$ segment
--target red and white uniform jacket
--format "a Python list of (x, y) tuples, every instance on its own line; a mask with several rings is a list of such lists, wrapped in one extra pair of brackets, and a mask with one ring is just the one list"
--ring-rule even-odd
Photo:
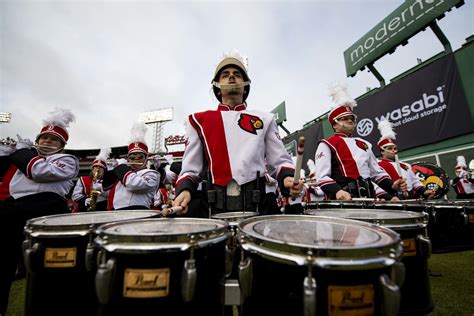
[(321, 140), (318, 146), (315, 156), (316, 173), (317, 183), (326, 194), (331, 198), (335, 197), (336, 192), (340, 190), (349, 182), (359, 179), (367, 179), (369, 178), (391, 194), (395, 192), (391, 187), (393, 183), (383, 168), (379, 166), (376, 158), (372, 151), (371, 144), (364, 140), (359, 138), (349, 137), (343, 134), (337, 133), (329, 138)]
[[(406, 163), (400, 162), (400, 166), (401, 176), (398, 174), (397, 169), (396, 163), (394, 161), (387, 159), (382, 159), (379, 164), (388, 174), (392, 180), (392, 181), (396, 181), (402, 177), (406, 180), (407, 186), (407, 190), (414, 196), (422, 196), (426, 189), (414, 172), (412, 170), (410, 165)], [(379, 186), (376, 191), (379, 196), (381, 192)]]
[(1, 193), (4, 197), (11, 196), (16, 199), (38, 193), (49, 192), (55, 193), (64, 198), (74, 184), (73, 179), (78, 175), (79, 169), (79, 161), (75, 156), (67, 154), (53, 154), (45, 157), (39, 156), (35, 149), (19, 149), (9, 157), (13, 163), (3, 178)]
[(117, 210), (134, 206), (144, 207), (148, 209), (152, 208), (154, 196), (159, 184), (160, 178), (160, 174), (155, 170), (144, 168), (136, 170), (132, 170), (129, 166), (122, 164), (109, 171), (105, 171), (103, 183), (104, 190), (110, 190), (108, 198), (108, 205), (107, 209), (113, 209)]
[(457, 177), (452, 180), (452, 181), (451, 185), (454, 189), (457, 194), (457, 198), (474, 198), (474, 183), (468, 179), (464, 177)]
[(325, 199), (325, 194), (322, 189), (318, 186), (312, 186), (305, 184), (305, 199), (306, 203), (314, 202), (317, 201), (321, 201)]
[(154, 202), (153, 204), (155, 208), (160, 208), (164, 205), (166, 205), (175, 198), (174, 190), (166, 190), (168, 189), (162, 187), (157, 190), (154, 197)]
[(101, 194), (97, 198), (97, 202), (101, 202), (107, 200), (108, 195), (110, 191), (104, 191), (102, 185), (102, 180), (99, 180), (93, 183), (91, 176), (87, 175), (88, 176), (81, 176), (76, 183), (73, 191), (72, 198), (75, 202), (77, 202), (82, 199), (89, 197), (92, 188), (101, 192)]
[(267, 166), (276, 174), (281, 188), (283, 180), (286, 176), (294, 176), (294, 165), (279, 136), (277, 125), (272, 114), (259, 111), (248, 111), (245, 104), (238, 105), (232, 110), (226, 105), (220, 104), (218, 109), (193, 114), (189, 116), (187, 127), (188, 141), (183, 158), (181, 171), (176, 184), (176, 193), (178, 194), (185, 189), (193, 192), (201, 180), (201, 175), (209, 171), (209, 181), (215, 185), (225, 187), (233, 178), (240, 186), (256, 179), (257, 170), (263, 178)]

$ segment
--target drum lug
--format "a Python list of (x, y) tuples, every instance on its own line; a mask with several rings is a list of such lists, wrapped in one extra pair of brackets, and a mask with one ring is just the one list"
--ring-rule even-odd
[(116, 271), (116, 264), (115, 259), (111, 258), (112, 259), (108, 259), (106, 263), (101, 263), (97, 271), (95, 279), (95, 285), (97, 297), (100, 304), (108, 304), (112, 296), (113, 292), (113, 288)]
[(464, 210), (462, 214), (463, 215), (464, 225), (469, 225), (469, 220), (468, 216)]
[(419, 239), (421, 253), (423, 257), (430, 258), (432, 251), (432, 245), (430, 239), (426, 237), (422, 236), (418, 236), (418, 241)]
[(29, 240), (25, 240), (22, 245), (24, 258), (24, 262), (26, 270), (30, 273), (31, 273), (35, 272), (33, 267), (34, 267), (39, 259), (38, 256), (40, 248), (40, 244), (35, 242), (32, 246)]
[(182, 272), (181, 284), (182, 288), (182, 298), (184, 302), (188, 302), (192, 301), (194, 295), (196, 283), (197, 276), (197, 272), (195, 263), (195, 259), (187, 259), (184, 264)]
[(405, 277), (405, 267), (403, 263), (401, 262), (395, 262), (392, 267), (391, 278), (396, 285), (400, 287), (403, 285)]
[(303, 296), (304, 304), (304, 314), (305, 316), (316, 315), (316, 304), (317, 306), (316, 297), (316, 287), (317, 289), (316, 280), (312, 277), (306, 276), (304, 280), (303, 287), (304, 298)]
[(382, 288), (382, 294), (383, 299), (382, 306), (382, 316), (393, 316), (397, 315), (400, 305), (400, 297), (401, 299), (400, 289), (398, 285), (394, 284), (386, 274), (380, 276), (379, 280)]
[(85, 263), (86, 271), (90, 272), (93, 271), (95, 264), (94, 256), (96, 251), (95, 252), (96, 249), (93, 244), (89, 243), (87, 246), (85, 256)]
[(239, 271), (238, 273), (241, 292), (244, 299), (250, 296), (252, 292), (253, 274), (252, 260), (248, 257), (249, 258), (243, 259), (239, 262)]

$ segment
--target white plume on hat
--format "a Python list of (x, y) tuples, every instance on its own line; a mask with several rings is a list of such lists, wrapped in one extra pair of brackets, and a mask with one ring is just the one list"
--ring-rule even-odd
[(396, 134), (393, 129), (393, 124), (386, 119), (387, 118), (383, 118), (379, 121), (378, 128), (381, 134), (381, 140), (384, 139), (388, 139), (395, 140), (396, 138)]
[(111, 152), (111, 149), (109, 148), (101, 148), (99, 153), (96, 157), (97, 160), (107, 161)]
[(331, 96), (334, 103), (334, 107), (345, 106), (350, 107), (351, 109), (357, 106), (357, 102), (352, 98), (348, 92), (348, 88), (347, 83), (339, 81), (338, 81), (331, 83), (329, 86), (329, 95)]
[(130, 142), (131, 143), (139, 142), (145, 144), (145, 136), (147, 131), (147, 127), (145, 123), (141, 121), (139, 121), (134, 123), (131, 129), (131, 133)]
[(464, 156), (457, 156), (457, 163), (456, 167), (460, 167), (467, 168), (467, 166), (466, 161)]
[(48, 112), (46, 117), (43, 121), (43, 124), (46, 125), (61, 126), (59, 127), (65, 128), (69, 127), (70, 123), (75, 121), (75, 116), (70, 110), (66, 109), (59, 108), (55, 108), (52, 112)]
[(248, 56), (246, 56), (242, 54), (236, 49), (233, 49), (228, 52), (224, 52), (222, 58), (223, 59), (230, 58), (234, 58), (240, 61), (246, 69), (244, 69), (248, 71)]

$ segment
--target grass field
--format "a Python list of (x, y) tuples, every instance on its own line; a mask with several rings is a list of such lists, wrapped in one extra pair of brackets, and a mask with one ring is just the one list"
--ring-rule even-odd
[[(435, 305), (434, 311), (429, 315), (438, 316), (450, 315), (461, 316), (470, 316), (474, 315), (474, 251), (455, 252), (439, 254), (433, 254), (429, 260), (430, 270), (441, 274), (441, 276), (431, 277), (432, 294)], [(23, 304), (24, 296), (23, 292), (25, 284), (24, 280), (14, 282), (10, 295), (10, 299), (9, 308), (6, 314), (8, 316), (21, 316), (23, 311)]]

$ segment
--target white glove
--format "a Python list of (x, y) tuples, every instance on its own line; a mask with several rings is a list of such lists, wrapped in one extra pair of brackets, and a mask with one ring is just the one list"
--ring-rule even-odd
[(90, 206), (91, 200), (91, 198), (86, 198), (85, 201), (85, 205), (86, 207)]
[(29, 149), (33, 146), (33, 142), (29, 139), (27, 138), (23, 139), (20, 135), (17, 134), (17, 138), (18, 138), (16, 146), (16, 150), (22, 149), (24, 148)]
[(16, 150), (15, 146), (9, 145), (0, 145), (0, 156), (7, 156), (16, 151)]
[(119, 165), (126, 164), (128, 163), (127, 159), (121, 158), (120, 158), (116, 160), (117, 164), (117, 166)]
[(109, 171), (114, 169), (117, 165), (117, 161), (114, 159), (110, 159), (106, 161), (107, 169), (108, 171), (109, 169)]
[(164, 158), (169, 165), (171, 165), (173, 161), (173, 155), (165, 155)]

